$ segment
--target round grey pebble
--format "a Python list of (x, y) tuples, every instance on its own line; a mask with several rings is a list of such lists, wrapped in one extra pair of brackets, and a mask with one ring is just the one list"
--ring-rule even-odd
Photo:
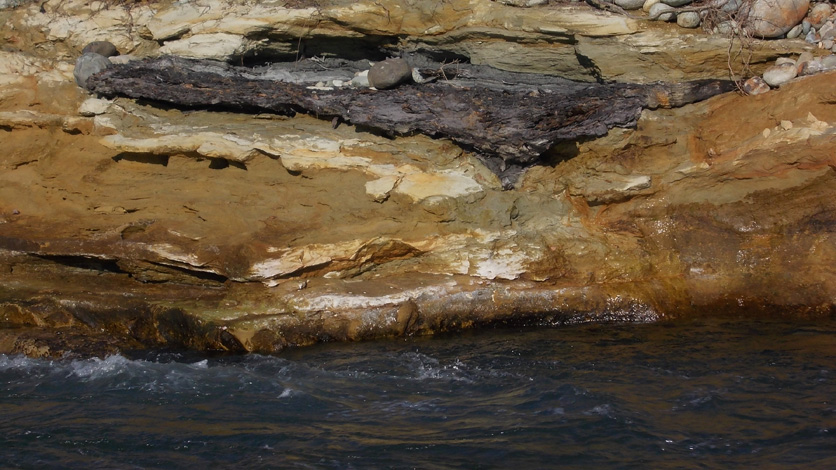
[(648, 13), (650, 18), (654, 18), (659, 21), (673, 21), (675, 18), (675, 9), (667, 4), (661, 3), (655, 3), (650, 9)]
[(800, 24), (794, 27), (787, 33), (786, 37), (789, 39), (793, 39), (797, 38), (801, 35), (803, 30), (803, 26)]
[(680, 27), (687, 28), (695, 28), (699, 26), (701, 22), (700, 14), (696, 12), (684, 12), (678, 14), (676, 19), (677, 23)]
[(673, 7), (679, 7), (692, 3), (693, 0), (661, 0), (661, 2)]
[(822, 41), (836, 38), (836, 25), (831, 21), (827, 21), (819, 30), (819, 36)]
[(642, 8), (644, 4), (645, 0), (614, 0), (613, 4), (614, 3), (625, 10), (636, 10)]
[(369, 69), (368, 78), (370, 86), (379, 89), (386, 89), (393, 88), (402, 83), (412, 78), (412, 69), (406, 60), (401, 58), (392, 58), (377, 63)]
[(100, 54), (88, 52), (79, 57), (76, 62), (73, 74), (78, 85), (83, 88), (87, 89), (87, 81), (89, 77), (104, 70), (112, 65), (112, 64), (108, 58)]
[(101, 55), (105, 57), (110, 57), (119, 55), (117, 48), (111, 42), (107, 41), (93, 41), (85, 46), (83, 50), (82, 49), (82, 54), (89, 53), (96, 53)]

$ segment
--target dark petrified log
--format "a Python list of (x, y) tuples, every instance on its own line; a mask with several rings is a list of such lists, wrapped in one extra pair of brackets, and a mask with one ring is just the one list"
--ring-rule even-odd
[[(643, 108), (674, 107), (698, 101), (734, 89), (729, 81), (707, 80), (674, 84), (594, 84), (573, 82), (553, 77), (495, 71), (486, 67), (457, 65), (433, 83), (409, 84), (390, 90), (379, 90), (342, 87), (325, 90), (306, 83), (274, 80), (277, 74), (208, 61), (163, 57), (114, 66), (89, 79), (88, 86), (93, 92), (111, 97), (120, 95), (186, 107), (275, 113), (289, 115), (300, 112), (331, 120), (336, 117), (348, 123), (389, 134), (421, 133), (435, 137), (446, 137), (492, 160), (501, 171), (509, 165), (529, 166), (558, 141), (603, 136), (611, 127), (629, 127), (635, 124)], [(293, 75), (285, 71), (283, 77)]]

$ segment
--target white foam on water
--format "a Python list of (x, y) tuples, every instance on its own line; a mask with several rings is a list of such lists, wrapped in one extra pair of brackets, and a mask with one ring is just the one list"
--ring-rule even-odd
[(209, 360), (205, 359), (191, 364), (190, 366), (195, 369), (208, 369), (209, 367), (208, 361)]
[(14, 370), (17, 371), (26, 371), (43, 364), (47, 363), (47, 361), (37, 359), (33, 359), (25, 356), (15, 355), (10, 356), (4, 354), (0, 354), (0, 371)]
[(410, 370), (414, 375), (411, 378), (415, 380), (449, 380), (470, 383), (474, 382), (467, 365), (457, 358), (451, 364), (441, 364), (440, 361), (432, 357), (421, 353), (416, 352), (404, 354), (403, 357), (409, 366)]
[(102, 359), (96, 358), (81, 360), (74, 360), (69, 365), (68, 375), (94, 380), (113, 376), (117, 374), (125, 372), (131, 367), (131, 363), (137, 361), (131, 361), (120, 355), (113, 355)]

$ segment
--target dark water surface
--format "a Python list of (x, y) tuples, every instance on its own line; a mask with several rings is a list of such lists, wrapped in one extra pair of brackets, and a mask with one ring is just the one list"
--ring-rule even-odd
[(161, 353), (130, 358), (115, 355), (106, 359), (47, 361), (0, 355), (0, 467), (53, 468), (560, 468), (608, 469), (727, 468), (836, 469), (836, 321), (737, 321), (715, 320), (637, 325), (590, 325), (534, 330), (492, 330), (438, 338), (321, 346), (290, 351), (278, 357), (255, 356), (210, 358), (184, 354)]

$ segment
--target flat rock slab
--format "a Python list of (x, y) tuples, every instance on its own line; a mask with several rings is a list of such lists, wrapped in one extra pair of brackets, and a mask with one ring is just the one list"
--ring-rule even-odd
[(605, 135), (611, 127), (633, 127), (644, 108), (681, 106), (732, 90), (734, 85), (729, 81), (707, 80), (675, 84), (587, 84), (529, 74), (500, 72), (484, 67), (459, 67), (455, 73), (440, 73), (441, 78), (432, 83), (408, 84), (389, 90), (311, 86), (304, 83), (272, 80), (254, 73), (254, 69), (207, 61), (168, 56), (117, 65), (90, 78), (88, 84), (92, 92), (108, 97), (121, 96), (155, 101), (182, 107), (232, 110), (244, 112), (268, 112), (290, 115), (300, 112), (331, 120), (335, 118), (374, 131), (395, 135), (419, 133), (440, 138), (448, 138), (467, 149), (473, 150), (495, 163), (495, 170), (505, 171), (508, 166), (526, 166), (534, 163), (557, 142)]

